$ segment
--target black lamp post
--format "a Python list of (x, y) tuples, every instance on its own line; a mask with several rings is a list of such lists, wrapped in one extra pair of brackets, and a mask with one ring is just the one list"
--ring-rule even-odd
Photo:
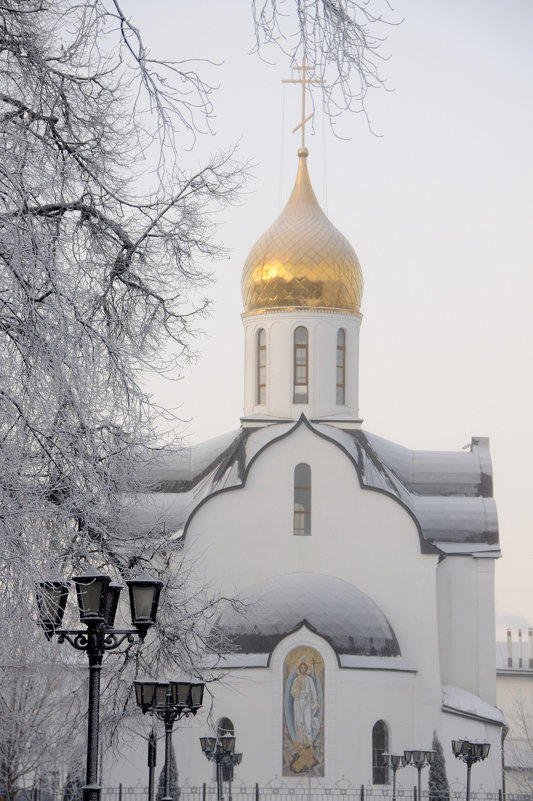
[(230, 734), (225, 734), (217, 738), (206, 736), (200, 738), (201, 747), (204, 754), (209, 761), (215, 762), (216, 768), (217, 794), (217, 801), (223, 801), (222, 787), (223, 785), (223, 770), (225, 766), (229, 771), (229, 801), (232, 801), (231, 786), (231, 780), (233, 768), (242, 762), (242, 753), (235, 753), (235, 746), (236, 738)]
[(152, 727), (148, 740), (148, 757), (147, 762), (149, 771), (148, 794), (148, 801), (153, 801), (154, 797), (154, 774), (156, 765), (157, 751), (157, 746), (155, 734)]
[(418, 780), (417, 784), (418, 790), (418, 794), (417, 801), (421, 801), (421, 772), (423, 768), (429, 765), (433, 762), (435, 755), (435, 751), (431, 750), (404, 750), (404, 759), (405, 765), (413, 764), (416, 768), (418, 773)]
[(383, 753), (382, 755), (385, 760), (387, 765), (392, 769), (393, 773), (393, 786), (392, 801), (396, 801), (396, 774), (398, 769), (404, 767), (406, 763), (404, 754)]
[(150, 679), (134, 681), (137, 703), (144, 713), (149, 712), (165, 723), (165, 764), (164, 769), (165, 785), (163, 801), (172, 801), (170, 794), (172, 734), (173, 727), (176, 720), (196, 714), (202, 705), (204, 688), (204, 683), (176, 682), (157, 682)]
[[(136, 579), (125, 582), (129, 586), (132, 623), (135, 628), (130, 630), (113, 629), (121, 586), (111, 582), (111, 578), (90, 566), (84, 574), (73, 578), (76, 590), (79, 609), (80, 621), (86, 626), (86, 630), (63, 630), (59, 628), (64, 615), (70, 583), (55, 578), (45, 579), (37, 583), (37, 602), (41, 624), (48, 639), (57, 633), (59, 644), (68, 641), (76, 650), (86, 651), (89, 661), (89, 689), (86, 784), (83, 790), (84, 801), (99, 801), (101, 788), (98, 784), (98, 756), (100, 673), (104, 652), (118, 648), (125, 640), (132, 643), (136, 634), (143, 640), (149, 627), (154, 624), (162, 583), (145, 572)], [(150, 615), (146, 615), (147, 599), (149, 595), (151, 599)]]
[(452, 740), (452, 749), (455, 757), (465, 762), (467, 767), (466, 801), (470, 800), (470, 777), (472, 764), (478, 761), (484, 760), (488, 756), (490, 749), (490, 743), (471, 741), (464, 739), (459, 740)]

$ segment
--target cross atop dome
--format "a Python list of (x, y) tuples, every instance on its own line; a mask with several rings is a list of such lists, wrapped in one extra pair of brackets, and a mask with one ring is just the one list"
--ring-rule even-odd
[(306, 94), (305, 96), (306, 86), (310, 84), (324, 84), (325, 81), (313, 77), (308, 78), (306, 74), (314, 69), (314, 65), (306, 65), (305, 55), (301, 66), (295, 65), (292, 69), (302, 72), (300, 78), (283, 79), (281, 83), (286, 83), (301, 84), (302, 88), (302, 115), (301, 122), (293, 129), (292, 134), (301, 129), (302, 132), (301, 139), (301, 149), (305, 148), (305, 125), (313, 118), (314, 111), (306, 117), (305, 106)]

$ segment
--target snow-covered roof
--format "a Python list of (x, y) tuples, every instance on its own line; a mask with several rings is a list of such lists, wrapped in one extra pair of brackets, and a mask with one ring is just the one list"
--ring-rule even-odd
[[(151, 490), (137, 499), (143, 508), (141, 514), (144, 523), (158, 528), (164, 524), (167, 531), (180, 535), (186, 532), (188, 522), (201, 503), (216, 492), (245, 483), (248, 468), (261, 451), (302, 424), (344, 450), (351, 460), (363, 487), (384, 492), (399, 500), (413, 516), (420, 530), (422, 548), (433, 550), (433, 546), (444, 553), (469, 554), (494, 557), (499, 555), (497, 514), (492, 492), (492, 469), (487, 438), (473, 438), (469, 449), (457, 452), (413, 451), (365, 431), (344, 429), (323, 423), (311, 423), (302, 417), (299, 422), (286, 422), (235, 430), (194, 447), (167, 453), (154, 462), (149, 471)], [(165, 501), (157, 495), (168, 495)]]
[(477, 696), (459, 687), (451, 685), (442, 685), (442, 706), (443, 710), (468, 717), (472, 717), (487, 721), (495, 722), (500, 725), (506, 725), (506, 720), (502, 711), (498, 708), (491, 705)]
[(305, 625), (328, 641), (337, 654), (356, 655), (371, 657), (400, 657), (400, 650), (395, 636), (384, 614), (368, 596), (346, 581), (322, 574), (298, 572), (272, 576), (241, 592), (239, 597), (242, 607), (236, 608), (229, 603), (218, 619), (216, 625), (240, 653), (270, 653), (283, 638)]

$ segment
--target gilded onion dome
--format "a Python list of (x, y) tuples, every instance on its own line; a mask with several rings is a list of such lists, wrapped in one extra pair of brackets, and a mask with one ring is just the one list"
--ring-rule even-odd
[(242, 278), (242, 289), (245, 312), (279, 308), (337, 309), (346, 312), (359, 313), (363, 287), (362, 272), (356, 253), (347, 240), (332, 224), (321, 209), (312, 188), (307, 167), (308, 150), (304, 147), (298, 150), (299, 166), (294, 189), (286, 206), (272, 226), (264, 233), (252, 248), (244, 266)]

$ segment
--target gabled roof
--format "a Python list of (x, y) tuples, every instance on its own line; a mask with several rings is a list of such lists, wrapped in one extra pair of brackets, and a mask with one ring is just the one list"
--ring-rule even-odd
[(302, 416), (298, 422), (277, 423), (257, 428), (242, 428), (191, 448), (166, 452), (153, 463), (147, 476), (150, 483), (149, 491), (135, 496), (136, 519), (139, 526), (165, 527), (170, 535), (181, 536), (186, 533), (188, 523), (199, 506), (215, 493), (243, 486), (250, 466), (261, 453), (278, 439), (288, 437), (298, 425), (305, 425), (317, 435), (332, 442), (346, 453), (352, 463), (362, 487), (384, 493), (398, 500), (410, 513), (418, 526), (423, 546), (446, 553), (494, 557), (499, 555), (497, 514), (492, 492), (492, 469), (487, 438), (473, 438), (469, 449), (458, 452), (413, 451), (362, 430), (345, 430), (322, 423), (311, 423)]

